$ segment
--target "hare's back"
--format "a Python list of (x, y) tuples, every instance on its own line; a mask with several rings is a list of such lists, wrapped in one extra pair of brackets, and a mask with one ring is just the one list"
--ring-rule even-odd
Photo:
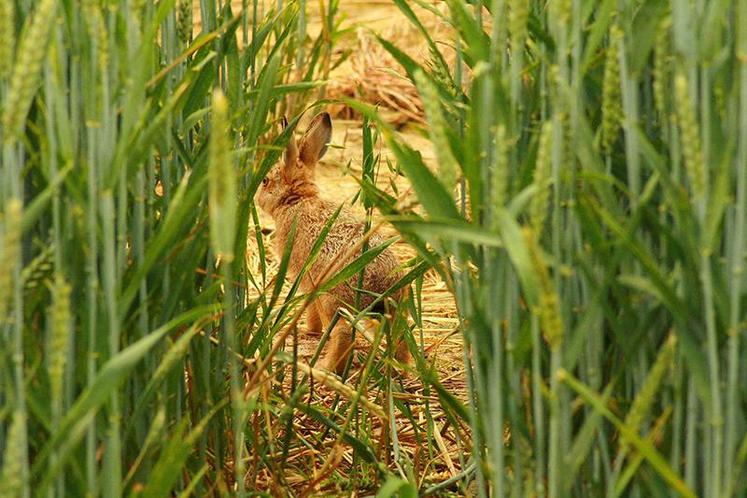
[[(333, 226), (325, 243), (324, 253), (325, 259), (346, 265), (361, 255), (362, 249), (361, 241), (364, 234), (365, 224), (358, 220), (345, 216)], [(374, 298), (373, 294), (382, 294), (395, 284), (401, 276), (398, 261), (391, 248), (387, 248), (379, 254), (364, 268), (362, 287), (365, 292), (361, 296), (361, 303), (364, 307), (369, 305)], [(338, 287), (335, 291), (343, 300), (351, 302), (355, 294), (355, 289), (360, 286), (359, 275), (350, 278), (347, 283)], [(368, 241), (368, 247), (372, 249), (384, 243), (386, 239), (378, 234), (373, 234)], [(392, 297), (399, 298), (399, 292)]]
[[(361, 254), (362, 246), (361, 242), (365, 228), (364, 222), (347, 209), (342, 209), (327, 233), (315, 263), (310, 270), (315, 281), (330, 267), (343, 268)], [(299, 217), (298, 230), (301, 238), (295, 246), (294, 251), (303, 248), (305, 258), (322, 233), (328, 221), (338, 209), (331, 201), (318, 204), (309, 204), (305, 206), (304, 213)], [(363, 289), (368, 293), (381, 294), (390, 288), (400, 277), (397, 258), (389, 248), (380, 254), (365, 267), (363, 281)], [(351, 303), (355, 293), (354, 289), (359, 287), (359, 277), (357, 274), (332, 292), (340, 299)], [(375, 233), (368, 241), (368, 246), (372, 248), (384, 243), (384, 237)], [(364, 294), (362, 304), (367, 307), (373, 297)]]

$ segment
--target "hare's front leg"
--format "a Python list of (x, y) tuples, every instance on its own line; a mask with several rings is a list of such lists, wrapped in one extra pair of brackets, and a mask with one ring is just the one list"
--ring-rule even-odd
[(405, 364), (410, 364), (412, 358), (407, 344), (404, 338), (400, 338), (397, 344), (396, 351), (395, 355), (396, 359)]
[(339, 374), (343, 372), (348, 355), (352, 348), (351, 331), (348, 323), (340, 319), (331, 332), (328, 340), (324, 348), (323, 357), (320, 361), (320, 367), (329, 371)]
[(320, 334), (324, 331), (323, 327), (323, 323), (321, 315), (317, 301), (312, 301), (309, 305), (306, 310), (306, 319), (307, 329), (309, 333), (316, 334)]
[[(340, 318), (330, 333), (328, 340), (323, 350), (322, 357), (319, 362), (319, 367), (340, 374), (343, 370), (349, 353), (352, 348), (352, 338), (349, 324)], [(335, 298), (322, 298), (317, 300), (318, 309), (325, 330), (328, 328), (334, 317), (337, 310), (337, 304)]]

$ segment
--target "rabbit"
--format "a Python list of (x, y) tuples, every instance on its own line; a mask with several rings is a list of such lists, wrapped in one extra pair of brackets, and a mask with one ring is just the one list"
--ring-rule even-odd
[[(313, 118), (306, 132), (298, 143), (292, 136), (282, 159), (264, 178), (256, 194), (256, 204), (275, 220), (274, 249), (278, 255), (283, 255), (294, 220), (296, 220), (296, 231), (288, 267), (289, 277), (295, 279), (301, 271), (314, 245), (323, 229), (340, 205), (322, 198), (315, 180), (315, 166), (326, 153), (332, 132), (331, 116), (326, 112), (321, 112)], [(360, 243), (364, 233), (364, 222), (343, 207), (324, 241), (316, 260), (301, 280), (301, 290), (308, 293), (323, 283), (319, 281), (331, 266), (343, 268), (362, 253), (360, 248), (353, 255), (351, 249)], [(340, 308), (352, 309), (360, 275), (355, 275), (347, 281), (320, 295), (307, 307), (306, 316), (309, 331), (319, 333), (327, 328)], [(360, 302), (363, 308), (369, 306), (376, 297), (387, 290), (400, 279), (399, 262), (391, 248), (387, 248), (365, 267)], [(350, 326), (340, 318), (332, 331), (321, 358), (320, 367), (339, 374), (344, 368), (346, 356), (352, 347)], [(397, 347), (396, 357), (405, 364), (409, 361), (409, 350), (402, 340)], [(369, 240), (369, 248), (383, 243), (383, 236), (374, 233)], [(392, 296), (397, 302), (403, 299), (404, 293), (401, 289)], [(347, 260), (339, 261), (345, 255)]]

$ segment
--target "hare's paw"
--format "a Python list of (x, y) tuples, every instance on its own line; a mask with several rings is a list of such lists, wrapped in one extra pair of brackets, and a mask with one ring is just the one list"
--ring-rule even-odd
[(317, 368), (325, 370), (331, 372), (331, 373), (342, 374), (345, 364), (345, 356), (341, 357), (334, 354), (330, 354), (333, 352), (327, 352), (317, 363)]
[(321, 317), (314, 304), (307, 309), (306, 314), (306, 320), (307, 330), (309, 334), (316, 335), (320, 335), (323, 330), (323, 325)]

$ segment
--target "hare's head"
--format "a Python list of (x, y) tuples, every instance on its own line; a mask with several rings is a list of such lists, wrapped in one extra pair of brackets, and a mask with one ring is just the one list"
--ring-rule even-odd
[(322, 158), (326, 152), (331, 138), (332, 128), (330, 115), (326, 112), (322, 112), (313, 118), (306, 132), (298, 143), (291, 137), (282, 161), (271, 170), (263, 180), (257, 192), (257, 205), (266, 212), (273, 214), (277, 208), (283, 205), (292, 205), (305, 198), (312, 197), (318, 195), (318, 189), (315, 183), (315, 168), (318, 160)]

